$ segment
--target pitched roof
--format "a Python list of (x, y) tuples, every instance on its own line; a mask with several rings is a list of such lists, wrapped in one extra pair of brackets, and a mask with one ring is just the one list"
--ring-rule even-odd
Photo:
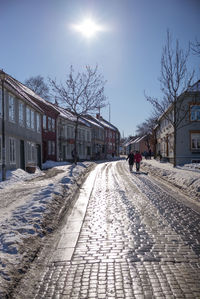
[(103, 126), (112, 130), (117, 131), (119, 130), (116, 128), (116, 127), (106, 120), (101, 116), (97, 117), (93, 117), (95, 120)]
[(83, 118), (85, 119), (92, 125), (100, 128), (103, 129), (103, 127), (98, 120), (99, 119), (92, 117), (94, 116), (89, 115), (85, 115)]
[(22, 98), (27, 102), (36, 108), (41, 112), (43, 112), (43, 111), (40, 107), (40, 106), (35, 103), (28, 94), (24, 91), (23, 84), (18, 81), (6, 73), (0, 71), (0, 73), (4, 73), (5, 75), (4, 81), (8, 87), (10, 87)]
[[(68, 110), (64, 108), (59, 106), (56, 104), (52, 104), (57, 111), (59, 112), (60, 116), (61, 117), (62, 117), (73, 122), (76, 122), (77, 118), (76, 118), (75, 114)], [(90, 127), (90, 125), (88, 121), (81, 117), (80, 119), (79, 117), (79, 123), (83, 124), (89, 127)]]
[(188, 89), (189, 92), (200, 92), (200, 80), (199, 80), (190, 87)]

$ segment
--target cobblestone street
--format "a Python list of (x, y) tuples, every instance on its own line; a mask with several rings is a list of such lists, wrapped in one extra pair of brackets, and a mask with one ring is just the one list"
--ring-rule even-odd
[(34, 263), (32, 268), (25, 276), (12, 298), (57, 298), (70, 299), (143, 298), (200, 298), (200, 213), (192, 208), (181, 203), (182, 196), (174, 191), (174, 195), (163, 188), (145, 173), (137, 174), (129, 172), (126, 162), (121, 161), (109, 163), (100, 164), (91, 173), (83, 185), (71, 214), (66, 216), (59, 231), (48, 240), (43, 250)]

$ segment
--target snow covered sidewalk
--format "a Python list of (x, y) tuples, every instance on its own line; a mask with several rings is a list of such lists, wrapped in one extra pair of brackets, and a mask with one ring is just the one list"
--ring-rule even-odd
[(200, 164), (187, 164), (183, 166), (178, 166), (174, 168), (172, 164), (168, 163), (163, 163), (158, 161), (154, 159), (148, 160), (143, 159), (142, 162), (141, 166), (144, 170), (149, 172), (150, 174), (159, 178), (177, 187), (183, 191), (186, 194), (192, 198), (200, 202)]
[(63, 164), (59, 163), (47, 164), (43, 167), (54, 167), (45, 172), (37, 170), (35, 174), (29, 174), (20, 169), (9, 173), (9, 179), (4, 182), (0, 182), (0, 269), (0, 297), (3, 298), (10, 288), (13, 283), (18, 280), (21, 274), (23, 274), (27, 266), (34, 257), (39, 249), (43, 241), (43, 237), (55, 227), (59, 220), (62, 209), (68, 204), (68, 201), (73, 193), (78, 187), (87, 171), (94, 163), (90, 162), (79, 163), (76, 167), (68, 162)]

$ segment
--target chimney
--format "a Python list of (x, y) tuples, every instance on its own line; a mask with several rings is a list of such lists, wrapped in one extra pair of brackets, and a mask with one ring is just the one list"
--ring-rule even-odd
[(97, 120), (98, 119), (100, 119), (100, 114), (98, 112), (96, 115)]

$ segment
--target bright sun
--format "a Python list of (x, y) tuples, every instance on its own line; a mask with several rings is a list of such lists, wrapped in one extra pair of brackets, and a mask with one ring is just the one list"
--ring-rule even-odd
[(79, 32), (85, 37), (89, 39), (95, 36), (97, 32), (102, 31), (102, 27), (97, 24), (91, 19), (86, 19), (81, 23), (73, 26), (75, 30)]

